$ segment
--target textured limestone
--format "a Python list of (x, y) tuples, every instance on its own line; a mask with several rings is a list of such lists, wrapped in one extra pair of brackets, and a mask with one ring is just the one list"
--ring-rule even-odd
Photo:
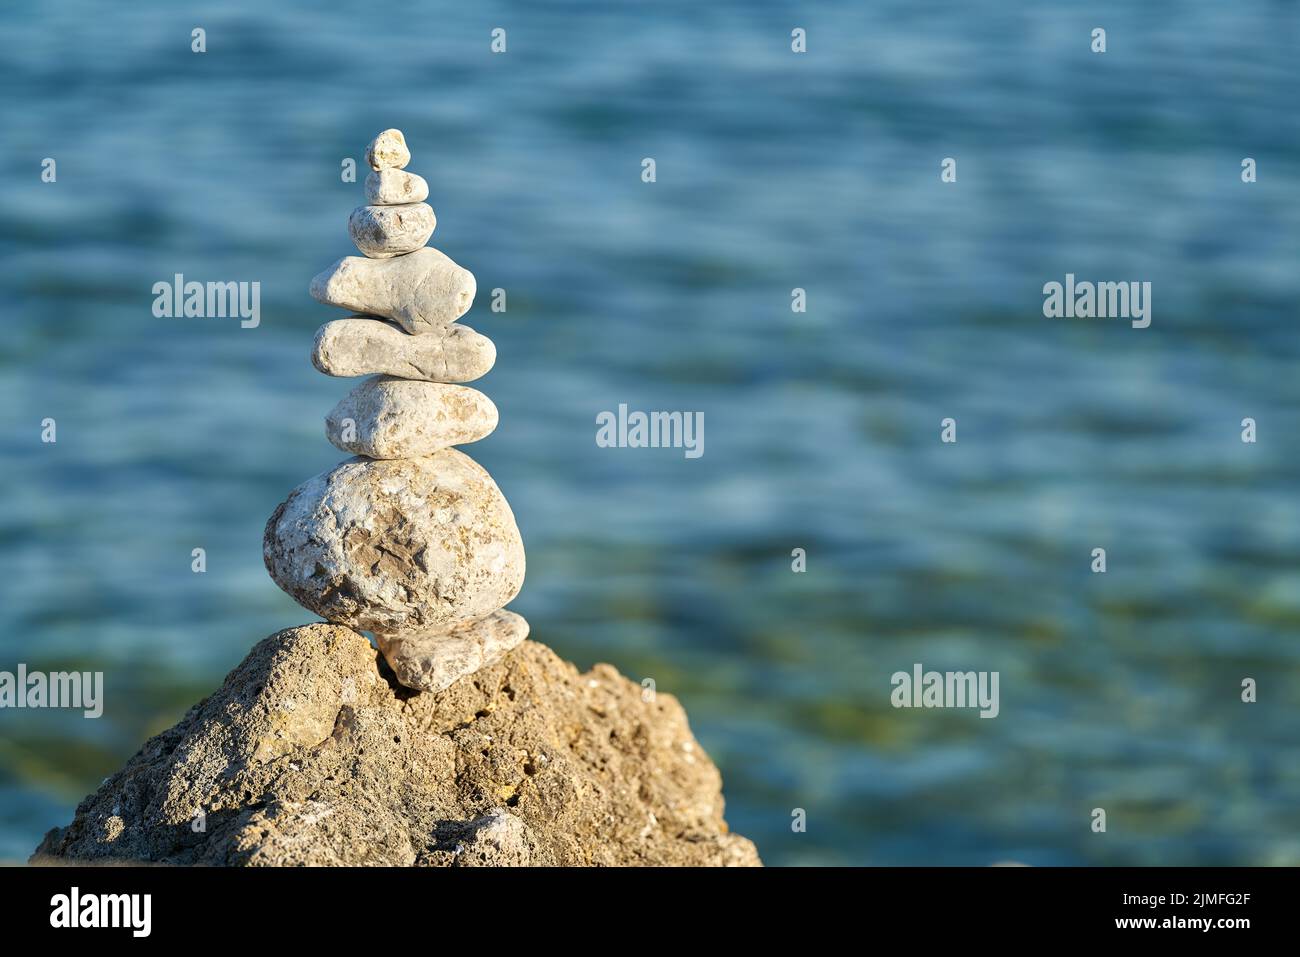
[[(438, 694), (414, 694), (396, 687), (367, 640), (346, 628), (318, 624), (285, 630), (259, 643), (214, 693), (194, 706), (175, 726), (153, 738), (79, 806), (71, 824), (48, 833), (33, 860), (135, 860), (187, 865), (758, 865), (753, 843), (727, 831), (719, 771), (694, 739), (680, 704), (662, 690), (647, 702), (640, 687), (603, 664), (582, 675), (543, 645), (528, 640), (498, 663)], [(204, 828), (191, 824), (202, 811)]]
[(428, 182), (422, 176), (398, 169), (384, 169), (369, 173), (364, 183), (364, 190), (366, 202), (373, 205), (393, 205), (424, 202), (429, 196)]
[(401, 131), (396, 129), (389, 129), (378, 134), (367, 147), (365, 157), (367, 164), (375, 171), (392, 168), (402, 169), (410, 162), (411, 154)]
[(326, 417), (326, 435), (330, 442), (343, 451), (376, 459), (397, 459), (423, 456), (451, 446), (472, 443), (485, 437), (497, 427), (498, 415), (496, 407), (484, 394), (465, 386), (410, 380), (389, 376), (375, 376), (361, 383), (339, 402)]
[(433, 209), (423, 202), (400, 205), (365, 205), (356, 208), (349, 218), (349, 233), (353, 241), (364, 255), (373, 259), (385, 259), (411, 252), (425, 245), (435, 230), (436, 218)]
[(441, 629), (486, 616), (508, 604), (519, 592), (526, 571), (523, 543), (508, 503), (486, 471), (459, 450), (447, 449), (422, 458), (391, 460), (352, 459), (299, 485), (269, 518), (264, 538), (264, 560), (273, 580), (299, 603), (327, 620), (382, 635)]
[(471, 822), (461, 830), (453, 850), (455, 857), (454, 866), (530, 866), (536, 858), (540, 864), (546, 860), (546, 850), (541, 841), (521, 818), (514, 815), (507, 808), (499, 807)]
[(390, 322), (370, 317), (356, 317), (331, 321), (321, 326), (316, 335), (312, 356), (313, 365), (324, 374), (341, 377), (380, 374), (437, 382), (467, 382), (479, 378), (491, 369), (495, 362), (496, 350), (491, 340), (468, 327), (456, 324), (446, 327), (445, 335), (411, 335)]
[(369, 315), (376, 315), (396, 321), (408, 332), (417, 334), (441, 331), (469, 310), (477, 291), (474, 275), (434, 248), (424, 247), (409, 254), (388, 259), (372, 259), (352, 256), (344, 257), (314, 278), (311, 285), (311, 295), (320, 302)]
[(459, 679), (494, 663), (527, 638), (529, 631), (528, 622), (518, 614), (503, 609), (483, 619), (463, 624), (449, 631), (431, 635), (402, 634), (393, 638), (378, 638), (379, 646), (398, 679), (406, 687), (421, 691), (440, 692)]

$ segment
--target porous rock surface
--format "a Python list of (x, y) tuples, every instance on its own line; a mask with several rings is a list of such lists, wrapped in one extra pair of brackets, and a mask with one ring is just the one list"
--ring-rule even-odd
[(309, 292), (317, 301), (356, 312), (391, 319), (413, 334), (440, 332), (468, 311), (476, 294), (476, 281), (473, 274), (433, 247), (424, 247), (405, 255), (385, 259), (345, 256), (313, 278)]
[(70, 826), (49, 831), (32, 860), (122, 860), (209, 865), (759, 865), (754, 844), (726, 829), (719, 772), (694, 740), (679, 702), (663, 692), (646, 701), (641, 688), (604, 664), (582, 675), (542, 644), (526, 641), (498, 663), (438, 694), (416, 694), (398, 686), (367, 639), (345, 627), (317, 624), (284, 630), (260, 642), (214, 694), (194, 706), (176, 726), (149, 740), (137, 754), (81, 803)]
[(364, 183), (364, 193), (367, 203), (373, 205), (393, 205), (422, 202), (428, 198), (429, 190), (427, 181), (422, 177), (404, 170), (392, 169), (383, 169), (369, 173)]
[(380, 649), (400, 682), (408, 688), (433, 692), (442, 691), (461, 678), (497, 661), (527, 638), (530, 626), (521, 615), (502, 609), (492, 615), (426, 636), (406, 633), (394, 638), (377, 637)]
[(348, 225), (351, 238), (365, 256), (378, 259), (389, 258), (411, 252), (425, 245), (436, 228), (436, 217), (429, 204), (421, 202), (401, 205), (365, 205), (356, 208), (350, 216)]
[(387, 169), (402, 169), (410, 162), (411, 154), (401, 131), (397, 129), (388, 129), (377, 135), (367, 147), (365, 156), (367, 164), (375, 171)]
[(317, 331), (312, 354), (313, 365), (324, 374), (345, 377), (374, 374), (386, 374), (403, 378), (439, 382), (467, 382), (479, 378), (491, 369), (496, 360), (496, 349), (491, 340), (466, 326), (455, 324), (447, 326), (443, 334), (411, 335), (385, 320), (362, 316), (335, 320), (326, 323)]
[(434, 630), (488, 615), (509, 603), (520, 592), (525, 572), (524, 546), (511, 509), (490, 475), (467, 455), (453, 448), (418, 458), (383, 460), (353, 458), (297, 486), (268, 519), (263, 544), (264, 562), (274, 581), (299, 603), (329, 621), (380, 634)]
[(326, 435), (330, 442), (343, 451), (376, 459), (416, 458), (449, 447), (478, 441), (492, 432), (498, 424), (498, 410), (486, 395), (466, 386), (404, 379), (390, 376), (375, 376), (364, 381), (343, 398), (326, 417)]

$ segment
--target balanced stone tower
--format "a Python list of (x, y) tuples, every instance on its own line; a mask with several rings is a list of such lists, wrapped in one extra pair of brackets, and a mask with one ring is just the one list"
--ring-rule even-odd
[(367, 149), (366, 203), (351, 213), (348, 232), (364, 257), (346, 256), (312, 280), (311, 295), (320, 302), (350, 310), (355, 315), (325, 323), (317, 333), (311, 361), (322, 374), (344, 377), (369, 375), (325, 417), (326, 438), (354, 457), (296, 487), (268, 520), (264, 540), (264, 560), (273, 580), (299, 603), (328, 621), (372, 634), (402, 685), (434, 693), (498, 660), (528, 636), (527, 621), (504, 608), (521, 590), (525, 568), (524, 546), (509, 505), (487, 471), (454, 447), (482, 439), (496, 428), (499, 413), (486, 395), (460, 384), (485, 375), (496, 361), (493, 342), (457, 321), (470, 309), (477, 289), (474, 275), (426, 244), (437, 225), (425, 179), (405, 170), (411, 155), (400, 130), (381, 132)]
[[(496, 428), (497, 410), (483, 394), (462, 385), (487, 373), (496, 361), (493, 342), (456, 321), (470, 309), (477, 287), (471, 273), (426, 244), (436, 226), (425, 180), (404, 170), (411, 157), (399, 130), (387, 130), (370, 143), (365, 203), (349, 219), (350, 234), (364, 257), (344, 257), (313, 280), (313, 297), (356, 313), (324, 324), (317, 333), (311, 361), (327, 376), (368, 376), (325, 417), (328, 441), (354, 456), (295, 488), (267, 522), (263, 556), (272, 577), (292, 598), (329, 621), (285, 629), (261, 641), (218, 689), (144, 746), (80, 805), (70, 825), (47, 832), (32, 862), (120, 861), (210, 865), (759, 865), (754, 845), (726, 828), (719, 772), (691, 733), (684, 710), (670, 693), (652, 695), (604, 664), (582, 673), (528, 636), (525, 619), (505, 609), (524, 579), (524, 547), (510, 508), (487, 472), (454, 446), (479, 440)], [(410, 695), (395, 686), (362, 632), (371, 633), (402, 686), (431, 693)], [(478, 681), (457, 681), (485, 667)]]

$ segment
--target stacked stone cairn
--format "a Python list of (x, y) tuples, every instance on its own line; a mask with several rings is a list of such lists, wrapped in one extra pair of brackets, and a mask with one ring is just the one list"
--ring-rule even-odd
[(486, 395), (459, 384), (482, 377), (496, 362), (493, 342), (456, 321), (469, 310), (477, 290), (474, 275), (426, 244), (437, 225), (424, 178), (405, 170), (411, 155), (400, 130), (381, 132), (367, 148), (366, 202), (349, 217), (349, 234), (364, 256), (346, 256), (313, 279), (310, 294), (320, 302), (353, 311), (352, 316), (327, 322), (316, 334), (312, 362), (324, 374), (343, 377), (369, 375), (325, 417), (327, 439), (354, 457), (296, 487), (270, 518), (264, 537), (264, 560), (273, 580), (300, 604), (331, 622), (372, 634), (399, 681), (408, 688), (435, 693), (497, 660), (528, 637), (527, 621), (504, 608), (521, 590), (525, 568), (523, 543), (509, 505), (487, 471), (454, 447), (482, 439), (496, 428), (499, 413)]

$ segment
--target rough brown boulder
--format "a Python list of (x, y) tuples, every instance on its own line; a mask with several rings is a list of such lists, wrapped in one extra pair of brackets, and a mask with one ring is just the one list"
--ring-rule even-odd
[(753, 843), (726, 830), (719, 772), (694, 739), (680, 703), (665, 693), (643, 701), (642, 689), (605, 664), (581, 675), (544, 645), (528, 640), (500, 661), (438, 694), (417, 694), (401, 687), (366, 638), (345, 627), (317, 624), (284, 630), (260, 642), (213, 695), (193, 707), (176, 726), (157, 736), (79, 806), (71, 825), (49, 832), (34, 857), (229, 865), (759, 865)]

